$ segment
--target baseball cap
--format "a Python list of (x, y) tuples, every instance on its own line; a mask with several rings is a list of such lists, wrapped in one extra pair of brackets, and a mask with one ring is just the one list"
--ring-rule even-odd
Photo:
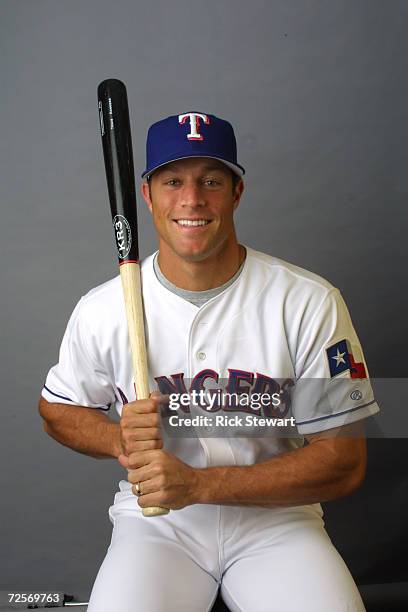
[(224, 163), (241, 177), (245, 172), (244, 168), (237, 162), (237, 149), (235, 136), (233, 128), (229, 122), (214, 115), (192, 111), (178, 115), (170, 116), (153, 124), (148, 131), (146, 146), (146, 168), (142, 174), (142, 178), (168, 163), (174, 161), (191, 157), (205, 157), (214, 158)]

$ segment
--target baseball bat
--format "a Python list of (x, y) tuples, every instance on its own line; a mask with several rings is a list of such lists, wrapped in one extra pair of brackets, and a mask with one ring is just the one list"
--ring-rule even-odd
[[(146, 399), (150, 396), (144, 325), (138, 240), (135, 185), (130, 123), (126, 87), (119, 79), (106, 79), (98, 85), (98, 105), (106, 176), (115, 238), (126, 313), (137, 399)], [(142, 510), (144, 516), (148, 517), (167, 514), (170, 510), (160, 507), (150, 507)]]

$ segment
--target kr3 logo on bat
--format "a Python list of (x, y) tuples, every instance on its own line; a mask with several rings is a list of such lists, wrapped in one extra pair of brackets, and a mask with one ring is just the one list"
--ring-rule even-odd
[(116, 243), (118, 252), (118, 258), (123, 259), (128, 255), (130, 251), (132, 239), (130, 226), (126, 218), (122, 215), (116, 215), (113, 219), (113, 227), (114, 227)]

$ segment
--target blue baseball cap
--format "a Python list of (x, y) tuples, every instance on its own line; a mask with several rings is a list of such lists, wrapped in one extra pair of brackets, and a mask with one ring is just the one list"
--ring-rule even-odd
[(227, 121), (213, 115), (192, 111), (178, 115), (170, 116), (153, 124), (148, 131), (146, 147), (146, 168), (142, 174), (142, 178), (149, 175), (162, 166), (170, 162), (191, 157), (205, 157), (214, 158), (224, 163), (240, 177), (246, 172), (241, 165), (237, 163), (237, 149), (235, 135), (232, 125)]

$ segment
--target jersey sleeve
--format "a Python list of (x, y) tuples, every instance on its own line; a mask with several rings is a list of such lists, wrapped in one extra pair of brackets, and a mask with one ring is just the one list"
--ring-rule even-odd
[(320, 305), (309, 320), (305, 319), (299, 338), (296, 362), (296, 383), (292, 397), (292, 409), (298, 430), (302, 434), (314, 433), (349, 424), (377, 413), (379, 408), (374, 398), (362, 349), (353, 325), (346, 305), (338, 289), (332, 288), (327, 292)]
[(49, 370), (41, 394), (48, 402), (78, 405), (104, 410), (109, 410), (110, 406), (115, 400), (114, 390), (108, 375), (102, 364), (98, 362), (96, 355), (90, 349), (90, 343), (87, 337), (90, 333), (90, 321), (86, 319), (86, 314), (83, 307), (84, 301), (83, 296), (76, 306), (70, 318), (60, 347), (58, 363)]

